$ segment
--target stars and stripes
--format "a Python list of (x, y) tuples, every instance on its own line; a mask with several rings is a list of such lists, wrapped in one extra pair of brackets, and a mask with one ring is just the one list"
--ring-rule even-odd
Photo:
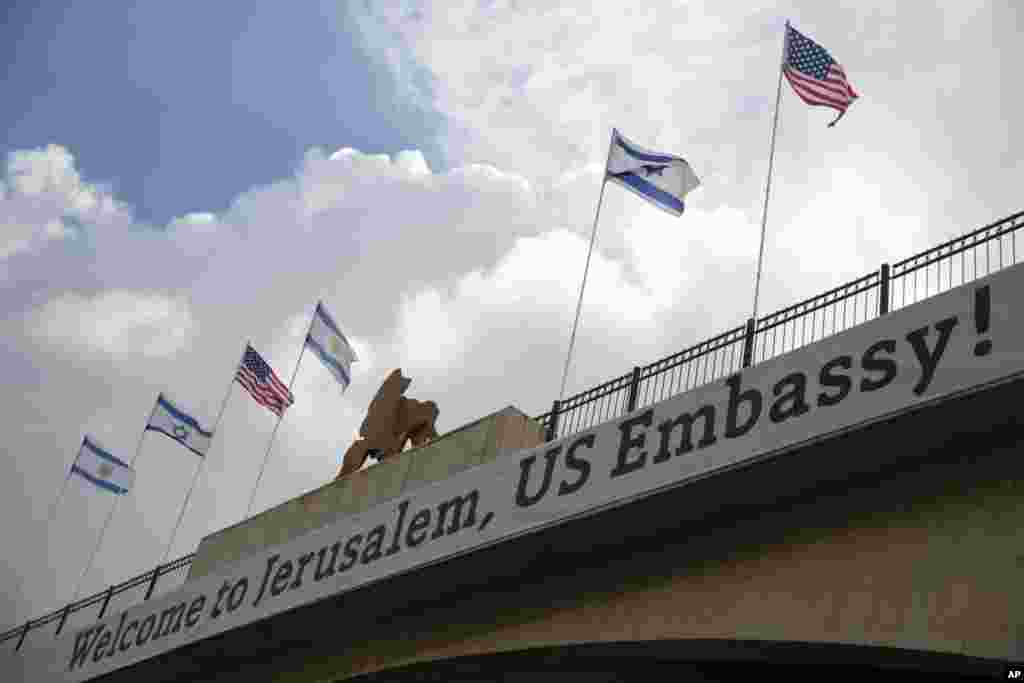
[(831, 128), (845, 113), (847, 108), (858, 96), (848, 81), (844, 69), (829, 54), (826, 50), (787, 24), (785, 55), (783, 66), (783, 72), (796, 94), (806, 103), (813, 106), (826, 106), (837, 110), (840, 114), (829, 124)]
[(247, 346), (246, 350), (236, 374), (236, 379), (250, 394), (257, 402), (266, 407), (279, 416), (282, 416), (285, 409), (294, 403), (294, 398), (291, 392), (280, 380), (271, 368), (251, 346)]

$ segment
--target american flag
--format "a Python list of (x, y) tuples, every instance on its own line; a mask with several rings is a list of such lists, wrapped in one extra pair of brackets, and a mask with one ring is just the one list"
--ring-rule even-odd
[(236, 374), (236, 380), (244, 387), (257, 402), (266, 407), (279, 416), (283, 415), (284, 410), (294, 402), (294, 398), (291, 392), (279, 379), (270, 367), (251, 346), (247, 346), (245, 353)]
[(827, 106), (839, 111), (839, 116), (828, 125), (833, 126), (845, 112), (847, 108), (858, 96), (848, 81), (844, 69), (820, 46), (791, 27), (787, 24), (785, 59), (783, 66), (783, 72), (797, 95), (806, 103), (813, 106)]

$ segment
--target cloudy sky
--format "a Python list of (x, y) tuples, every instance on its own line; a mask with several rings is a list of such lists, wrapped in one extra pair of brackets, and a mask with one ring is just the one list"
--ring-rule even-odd
[[(254, 507), (263, 510), (333, 479), (371, 396), (392, 367), (414, 378), (408, 395), (438, 402), (442, 433), (509, 404), (535, 416), (557, 397), (611, 126), (642, 145), (687, 157), (702, 180), (682, 218), (672, 218), (613, 185), (606, 192), (568, 388), (572, 393), (739, 324), (750, 314), (763, 192), (783, 26), (787, 18), (842, 63), (861, 97), (834, 129), (832, 111), (804, 106), (784, 84), (765, 257), (762, 312), (791, 303), (1023, 208), (1024, 134), (1010, 123), (1024, 111), (1017, 66), (1024, 61), (1024, 11), (1010, 0), (943, 3), (722, 2), (580, 3), (545, 1), (233, 4), (186, 1), (113, 8), (92, 3), (18, 3), (4, 10), (0, 39), (4, 99), (0, 112), (0, 305), (3, 433), (0, 460), (0, 630), (69, 601), (110, 506), (112, 497), (74, 479), (52, 518), (47, 515), (86, 432), (123, 459), (131, 459), (158, 391), (166, 391), (207, 425), (213, 422), (247, 339), (288, 380), (313, 308), (321, 298), (357, 347), (353, 384), (345, 395), (313, 356), (304, 357), (294, 387), (297, 400), (281, 427)], [(150, 569), (160, 560), (197, 460), (163, 436), (143, 441), (134, 493), (122, 500), (81, 595)], [(241, 520), (276, 418), (236, 386), (170, 556), (186, 555), (204, 535)]]

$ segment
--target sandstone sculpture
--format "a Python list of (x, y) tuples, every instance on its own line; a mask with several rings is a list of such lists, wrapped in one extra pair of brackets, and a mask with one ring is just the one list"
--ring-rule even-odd
[(436, 403), (429, 401), (422, 402), (402, 396), (412, 381), (402, 375), (400, 367), (390, 373), (371, 402), (359, 431), (361, 438), (353, 443), (346, 452), (337, 479), (359, 470), (369, 455), (382, 460), (401, 452), (407, 441), (411, 441), (413, 447), (422, 446), (437, 438), (435, 424), (439, 411)]

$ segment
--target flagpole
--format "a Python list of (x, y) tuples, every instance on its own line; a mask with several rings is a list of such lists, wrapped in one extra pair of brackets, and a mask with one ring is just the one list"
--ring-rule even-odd
[[(177, 520), (158, 566), (165, 563), (182, 522), (184, 515), (200, 474), (204, 467), (209, 453), (212, 449), (212, 437), (211, 443), (206, 455), (202, 457), (200, 462), (197, 466), (188, 491), (180, 509)], [(236, 365), (236, 369), (233, 373), (226, 393), (221, 405), (212, 430), (213, 438), (216, 438), (217, 431), (233, 389), (241, 360)]]
[[(97, 541), (87, 564), (79, 578), (71, 601), (72, 603), (77, 599), (78, 594), (89, 571), (91, 571), (97, 553), (100, 548), (106, 531), (120, 502), (121, 496), (119, 495), (112, 504)], [(134, 469), (134, 464), (140, 455), (147, 429), (144, 428), (141, 434), (134, 453), (129, 465)], [(146, 422), (147, 427), (152, 420), (156, 407), (155, 401), (149, 417)], [(131, 488), (134, 490), (134, 480)]]
[[(49, 531), (51, 528), (55, 517), (55, 513), (65, 494), (72, 472), (73, 461), (72, 465), (67, 467), (67, 472), (62, 485), (59, 491), (58, 495), (50, 506), (45, 527), (47, 531), (44, 541), (45, 544), (49, 539)], [(44, 558), (49, 554), (44, 552)], [(48, 549), (44, 546), (43, 550)]]
[[(278, 430), (283, 419), (284, 409), (280, 414), (270, 437), (261, 468), (250, 498), (246, 513), (246, 518), (249, 515), (260, 483)], [(307, 342), (316, 314), (316, 310), (310, 320), (306, 334), (303, 338), (299, 356), (288, 386), (288, 391), (290, 393), (298, 372), (307, 344)]]
[(50, 507), (47, 518), (47, 528), (52, 523), (55, 511), (58, 507), (64, 496), (69, 482), (72, 471), (71, 468), (74, 464), (74, 463), (67, 468), (67, 472), (62, 485), (56, 498)]
[(578, 325), (585, 286), (588, 274), (601, 209), (603, 202), (603, 196), (607, 180), (607, 170), (615, 134), (615, 129), (613, 128), (609, 142), (605, 165), (602, 171), (602, 181), (596, 210), (592, 228), (592, 232), (579, 294), (573, 327), (568, 348), (559, 395), (559, 403), (563, 399)]
[(776, 135), (781, 93), (784, 66), (786, 58), (786, 51), (788, 36), (789, 21), (787, 20), (784, 36), (782, 61), (780, 62), (775, 107), (771, 137), (770, 148), (769, 165), (763, 206), (759, 252), (756, 276), (752, 319), (756, 322), (758, 310), (760, 281), (761, 277), (765, 239), (768, 204), (772, 177)]

